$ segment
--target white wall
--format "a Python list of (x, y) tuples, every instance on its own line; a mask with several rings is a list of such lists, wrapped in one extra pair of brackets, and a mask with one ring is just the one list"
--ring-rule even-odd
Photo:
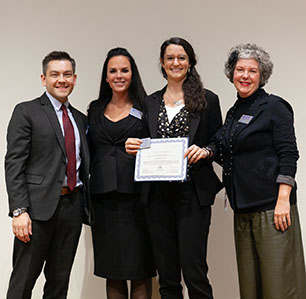
[[(306, 24), (306, 1), (256, 0), (251, 1), (225, 0), (151, 0), (118, 0), (114, 1), (98, 0), (79, 1), (75, 0), (31, 0), (16, 1), (0, 0), (0, 94), (1, 98), (0, 123), (0, 158), (4, 158), (6, 128), (13, 108), (18, 102), (34, 98), (44, 92), (40, 82), (41, 60), (46, 54), (55, 49), (67, 50), (77, 60), (78, 83), (70, 99), (73, 104), (85, 113), (90, 100), (97, 98), (102, 65), (107, 51), (114, 46), (127, 47), (135, 58), (140, 70), (147, 92), (151, 93), (165, 84), (158, 70), (159, 45), (166, 39), (172, 36), (180, 36), (189, 40), (194, 47), (199, 59), (198, 70), (206, 86), (220, 96), (223, 115), (235, 100), (235, 89), (223, 75), (223, 65), (229, 48), (240, 42), (254, 42), (264, 47), (272, 56), (275, 66), (274, 73), (265, 89), (287, 99), (294, 107), (297, 138), (301, 157), (298, 164), (299, 168), (297, 176), (300, 214), (303, 231), (304, 247), (306, 247), (306, 187), (304, 183), (306, 172), (306, 136), (303, 130), (306, 124), (305, 112), (306, 44), (305, 34)], [(232, 213), (223, 211), (223, 191), (217, 197), (214, 207), (210, 237), (208, 259), (210, 267), (210, 276), (216, 299), (234, 299), (239, 298), (232, 229)], [(93, 276), (93, 262), (90, 230), (86, 227), (83, 231), (71, 278), (69, 293), (69, 299), (100, 299), (105, 298), (104, 280)], [(1, 277), (0, 284), (0, 297), (4, 299), (11, 268), (11, 256), (13, 237), (11, 230), (11, 221), (7, 216), (8, 207), (2, 166), (0, 173), (0, 192), (2, 200), (0, 204), (0, 225), (2, 242), (0, 260)], [(44, 278), (40, 278), (35, 289), (33, 299), (40, 298)]]

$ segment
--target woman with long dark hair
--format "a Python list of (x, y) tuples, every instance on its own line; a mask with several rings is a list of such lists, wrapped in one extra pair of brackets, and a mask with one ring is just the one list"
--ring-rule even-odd
[(140, 190), (133, 180), (135, 159), (125, 152), (125, 140), (131, 136), (141, 136), (142, 128), (142, 116), (143, 100), (146, 95), (137, 67), (133, 58), (125, 48), (116, 48), (109, 51), (103, 67), (99, 98), (91, 103), (88, 111), (89, 125), (89, 142), (91, 154), (91, 191), (95, 215), (95, 222), (92, 228), (95, 267), (94, 274), (107, 279), (107, 298), (112, 299), (122, 299), (129, 298), (128, 293), (127, 280), (131, 280), (131, 291), (130, 298), (137, 299), (151, 299), (151, 277), (155, 275), (155, 268), (153, 262), (151, 246), (146, 226), (143, 209), (140, 204)]
[[(211, 215), (211, 209), (216, 193), (221, 189), (221, 184), (213, 169), (211, 159), (214, 151), (214, 147), (206, 147), (221, 125), (221, 115), (218, 97), (211, 91), (204, 89), (199, 75), (195, 67), (197, 61), (192, 47), (189, 42), (181, 38), (175, 37), (165, 41), (161, 46), (160, 56), (161, 70), (164, 77), (167, 81), (167, 86), (146, 98), (145, 125), (148, 129), (147, 137), (156, 138), (166, 138), (189, 137), (189, 146), (185, 154), (188, 159), (187, 178), (184, 182), (173, 181), (151, 182), (144, 184), (142, 195), (142, 203), (146, 205), (146, 216), (153, 247), (154, 255), (159, 275), (160, 293), (162, 298), (167, 298), (182, 299), (181, 270), (188, 289), (189, 298), (213, 298), (212, 289), (207, 276), (208, 268), (206, 260), (207, 244)], [(138, 152), (142, 140), (135, 138), (129, 138), (126, 142), (126, 149), (129, 154), (134, 155)]]

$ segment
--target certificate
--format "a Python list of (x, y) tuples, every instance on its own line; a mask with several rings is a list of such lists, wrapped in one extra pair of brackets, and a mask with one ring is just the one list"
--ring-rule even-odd
[(188, 137), (183, 138), (165, 138), (151, 139), (149, 147), (140, 149), (136, 155), (135, 170), (134, 181), (181, 181), (186, 179), (187, 167), (187, 158), (183, 157), (188, 147)]

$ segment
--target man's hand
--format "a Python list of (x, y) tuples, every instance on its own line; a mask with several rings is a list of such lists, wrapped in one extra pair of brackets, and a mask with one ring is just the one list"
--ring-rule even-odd
[(20, 240), (25, 243), (27, 243), (30, 241), (30, 237), (32, 234), (32, 222), (28, 213), (26, 212), (25, 212), (16, 217), (13, 217), (12, 223), (12, 227), (14, 235)]

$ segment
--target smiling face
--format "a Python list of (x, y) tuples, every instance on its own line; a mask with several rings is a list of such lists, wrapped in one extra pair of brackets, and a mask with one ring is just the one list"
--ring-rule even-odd
[(51, 60), (48, 64), (45, 76), (43, 73), (41, 76), (42, 85), (46, 87), (47, 92), (59, 101), (63, 103), (67, 101), (68, 97), (71, 93), (76, 83), (76, 74), (74, 74), (71, 62), (67, 60)]
[(125, 56), (113, 56), (109, 61), (107, 67), (107, 75), (106, 80), (108, 83), (114, 94), (115, 93), (124, 93), (128, 92), (132, 79), (132, 74), (131, 65), (128, 58)]
[(245, 98), (251, 96), (259, 87), (260, 81), (260, 77), (259, 64), (256, 60), (252, 59), (239, 59), (236, 64), (234, 71), (233, 78), (233, 82), (236, 89), (238, 93), (241, 98)]
[(178, 81), (184, 81), (187, 75), (188, 70), (190, 66), (189, 62), (189, 58), (186, 52), (182, 46), (174, 44), (171, 44), (166, 48), (165, 53), (163, 59), (161, 59), (161, 64), (167, 75), (168, 82), (169, 80)]

